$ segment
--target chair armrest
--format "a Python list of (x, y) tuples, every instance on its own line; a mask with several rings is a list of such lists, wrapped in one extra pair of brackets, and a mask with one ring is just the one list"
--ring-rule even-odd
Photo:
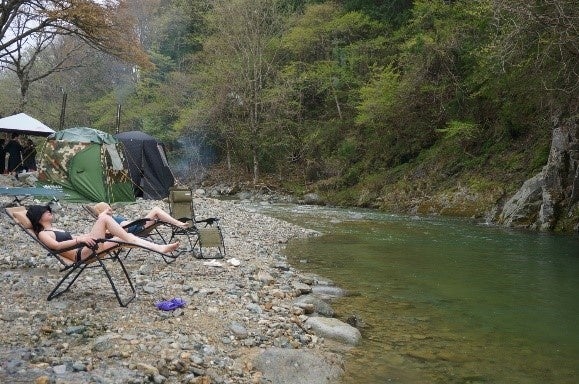
[(195, 223), (205, 223), (210, 226), (214, 224), (215, 223), (216, 223), (221, 219), (217, 218), (213, 217), (214, 218), (208, 218), (201, 220), (195, 220)]

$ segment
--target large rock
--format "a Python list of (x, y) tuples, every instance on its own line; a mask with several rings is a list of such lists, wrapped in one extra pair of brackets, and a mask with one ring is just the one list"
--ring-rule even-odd
[(315, 312), (322, 316), (331, 317), (335, 316), (335, 312), (331, 305), (329, 304), (321, 298), (317, 296), (312, 294), (307, 294), (309, 295), (304, 295), (299, 297), (294, 301), (294, 305), (301, 307), (308, 304), (314, 306)]
[(541, 172), (525, 182), (516, 194), (511, 197), (505, 204), (499, 218), (499, 222), (504, 225), (509, 226), (529, 227), (536, 222), (542, 203), (542, 191), (544, 184), (544, 178)]
[(518, 192), (507, 201), (497, 219), (498, 223), (508, 226), (544, 230), (551, 230), (558, 226), (562, 220), (569, 222), (577, 229), (579, 221), (576, 206), (579, 199), (579, 132), (577, 121), (571, 119), (553, 130), (551, 147), (548, 162), (541, 172), (525, 182)]
[(361, 340), (361, 332), (356, 328), (335, 318), (315, 317), (311, 317), (306, 320), (305, 325), (311, 328), (316, 335), (344, 343), (350, 345), (355, 345)]
[(332, 356), (331, 358), (314, 352), (292, 349), (268, 348), (255, 359), (254, 364), (255, 368), (263, 373), (263, 377), (268, 383), (277, 384), (294, 384), (298, 383), (319, 384), (337, 383), (343, 372), (341, 359)]

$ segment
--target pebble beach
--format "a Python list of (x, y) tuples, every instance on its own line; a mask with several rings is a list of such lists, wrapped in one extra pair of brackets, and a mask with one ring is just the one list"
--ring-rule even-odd
[[(0, 273), (1, 277), (0, 322), (4, 331), (0, 337), (0, 383), (254, 383), (337, 383), (343, 374), (343, 352), (355, 345), (360, 339), (359, 330), (332, 317), (331, 298), (344, 294), (339, 288), (317, 276), (301, 273), (288, 264), (283, 252), (284, 245), (292, 238), (318, 236), (317, 232), (257, 213), (251, 206), (237, 201), (225, 201), (197, 195), (195, 199), (196, 217), (219, 217), (225, 240), (226, 256), (221, 259), (198, 259), (183, 240), (179, 250), (184, 250), (173, 263), (166, 263), (160, 256), (134, 249), (124, 261), (138, 296), (126, 307), (120, 307), (100, 267), (85, 271), (68, 292), (50, 301), (45, 299), (63, 274), (60, 264), (31, 239), (3, 211), (0, 225)], [(76, 234), (89, 232), (93, 220), (80, 204), (61, 202), (61, 207), (56, 213), (56, 226)], [(169, 211), (167, 201), (139, 200), (135, 203), (115, 204), (114, 209), (125, 217), (140, 218), (155, 205)], [(158, 309), (156, 303), (174, 298), (184, 301), (183, 307), (168, 311)], [(1, 196), (2, 206), (10, 203), (11, 197)], [(25, 205), (34, 203), (33, 198), (27, 198)]]

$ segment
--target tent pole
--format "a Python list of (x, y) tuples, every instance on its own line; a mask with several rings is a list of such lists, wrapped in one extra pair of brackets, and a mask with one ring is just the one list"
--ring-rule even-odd
[(120, 131), (120, 126), (121, 108), (121, 104), (118, 104), (117, 107), (116, 124), (116, 133), (118, 134)]
[(65, 114), (67, 98), (67, 93), (63, 91), (65, 90), (62, 87), (61, 90), (63, 95), (60, 117), (59, 126), (59, 130), (63, 130), (64, 126)]

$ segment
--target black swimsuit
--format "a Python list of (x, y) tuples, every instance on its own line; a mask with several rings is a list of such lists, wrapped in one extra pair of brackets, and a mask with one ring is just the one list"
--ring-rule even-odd
[[(44, 230), (47, 231), (51, 231), (53, 232), (55, 236), (55, 240), (60, 243), (61, 242), (67, 241), (69, 240), (73, 240), (72, 234), (66, 231), (52, 230)], [(77, 262), (81, 260), (81, 255), (82, 249), (85, 247), (79, 247), (77, 251), (76, 256), (76, 260)]]
[(71, 234), (70, 233), (66, 231), (50, 230), (48, 231), (52, 231), (55, 235), (55, 240), (58, 242), (62, 242), (66, 241), (71, 240), (73, 239)]

